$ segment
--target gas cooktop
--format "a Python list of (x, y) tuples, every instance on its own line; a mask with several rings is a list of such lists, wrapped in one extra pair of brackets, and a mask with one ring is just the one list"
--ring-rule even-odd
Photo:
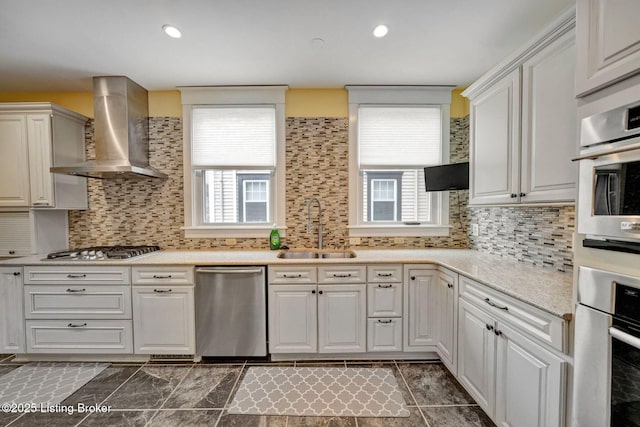
[(91, 247), (69, 250), (55, 252), (48, 254), (46, 260), (69, 260), (88, 261), (114, 259), (128, 259), (161, 250), (159, 246), (96, 246)]

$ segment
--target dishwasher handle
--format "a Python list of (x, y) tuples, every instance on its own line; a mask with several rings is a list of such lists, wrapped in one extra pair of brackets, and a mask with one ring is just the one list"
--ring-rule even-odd
[(243, 268), (233, 269), (211, 268), (196, 268), (196, 274), (200, 273), (209, 274), (255, 274), (264, 272), (262, 268)]

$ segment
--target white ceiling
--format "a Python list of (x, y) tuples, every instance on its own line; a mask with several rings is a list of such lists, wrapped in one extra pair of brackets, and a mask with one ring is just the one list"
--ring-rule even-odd
[[(34, 91), (90, 91), (92, 75), (126, 75), (150, 90), (172, 89), (177, 86), (198, 85), (282, 84), (305, 88), (341, 87), (346, 84), (442, 84), (466, 86), (536, 33), (574, 0), (89, 0), (0, 0), (0, 92)], [(183, 37), (178, 40), (168, 38), (160, 28), (168, 22), (182, 29)], [(379, 23), (388, 24), (390, 31), (385, 38), (375, 39), (371, 31)], [(321, 38), (326, 42), (320, 47), (312, 45), (313, 38)]]

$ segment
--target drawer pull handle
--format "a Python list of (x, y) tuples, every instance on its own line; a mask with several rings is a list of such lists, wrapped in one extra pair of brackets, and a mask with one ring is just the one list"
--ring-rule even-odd
[(172, 291), (172, 289), (165, 289), (167, 290), (159, 289), (154, 289), (153, 291), (156, 293), (171, 293)]
[(69, 274), (68, 273), (67, 278), (86, 278), (87, 275), (85, 274)]
[(65, 292), (72, 293), (86, 292), (86, 288), (80, 289), (73, 289), (69, 288), (65, 290), (67, 291)]
[(283, 274), (283, 277), (286, 278), (302, 278), (302, 274), (297, 274), (293, 275)]
[(68, 326), (70, 328), (75, 328), (86, 327), (88, 323), (78, 324), (69, 323)]
[(334, 272), (333, 277), (338, 278), (348, 278), (352, 277), (352, 275), (351, 273), (343, 274), (339, 274), (335, 273)]
[(153, 278), (156, 279), (171, 279), (172, 277), (172, 275), (167, 275), (163, 276), (159, 275), (153, 275)]
[(377, 276), (380, 277), (391, 277), (394, 275), (391, 273), (377, 273)]
[(378, 287), (381, 288), (391, 288), (394, 286), (390, 284), (385, 285), (379, 284)]
[(485, 298), (484, 301), (489, 305), (493, 307), (497, 308), (501, 310), (508, 311), (508, 307), (499, 305), (493, 302), (488, 298)]
[(378, 319), (378, 323), (384, 324), (388, 324), (392, 323), (392, 320), (391, 319), (387, 320)]

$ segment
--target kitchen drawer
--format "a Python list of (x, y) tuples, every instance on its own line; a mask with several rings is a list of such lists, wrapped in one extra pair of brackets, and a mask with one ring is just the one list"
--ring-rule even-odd
[(402, 283), (369, 283), (367, 286), (367, 313), (368, 317), (402, 317)]
[(402, 265), (398, 264), (390, 265), (386, 265), (383, 264), (379, 265), (369, 265), (367, 268), (367, 282), (384, 283), (402, 283)]
[(317, 283), (316, 267), (290, 266), (292, 267), (268, 267), (268, 277), (269, 283), (278, 284), (285, 284), (289, 283), (294, 284)]
[(24, 284), (45, 284), (45, 285), (81, 283), (107, 285), (130, 285), (130, 268), (118, 266), (77, 266), (26, 266), (24, 270)]
[(402, 351), (402, 318), (369, 318), (367, 328), (367, 351), (372, 352)]
[(80, 284), (71, 284), (67, 285), (24, 285), (25, 318), (30, 319), (80, 319), (84, 318), (99, 319), (131, 319), (131, 288), (127, 286), (100, 285), (84, 286)]
[(131, 320), (26, 320), (27, 353), (67, 353), (84, 354), (133, 353), (132, 324)]
[(503, 320), (518, 328), (520, 332), (524, 333), (564, 353), (568, 352), (568, 337), (567, 324), (562, 318), (558, 317), (490, 288), (464, 276), (460, 275), (460, 284), (459, 293), (461, 297), (475, 304), (493, 315), (499, 320)]
[(319, 283), (364, 283), (366, 279), (366, 267), (359, 265), (341, 265), (339, 266), (333, 266), (319, 267), (318, 269)]
[(132, 283), (135, 285), (192, 285), (195, 283), (194, 278), (194, 267), (174, 266), (156, 267), (132, 267)]

